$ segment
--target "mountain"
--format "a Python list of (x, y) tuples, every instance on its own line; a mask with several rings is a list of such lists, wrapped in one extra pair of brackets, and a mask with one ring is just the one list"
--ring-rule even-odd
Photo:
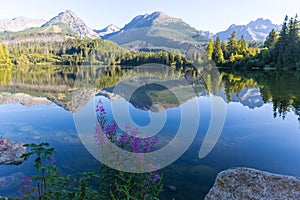
[(264, 105), (264, 103), (261, 92), (260, 92), (259, 88), (248, 88), (250, 89), (245, 89), (241, 90), (239, 94), (231, 94), (231, 101), (234, 102), (238, 102), (245, 106), (246, 106), (252, 109), (257, 108), (258, 108)]
[(233, 31), (237, 31), (237, 38), (240, 38), (243, 34), (244, 39), (250, 41), (254, 40), (259, 41), (264, 41), (273, 28), (274, 29), (278, 31), (280, 28), (280, 26), (272, 23), (270, 20), (261, 18), (256, 19), (258, 20), (252, 21), (246, 25), (236, 25), (234, 24), (230, 26), (227, 30), (220, 32), (214, 35), (213, 38), (215, 39), (219, 36), (221, 40), (227, 40), (231, 35)]
[(121, 29), (119, 31), (104, 35), (101, 38), (111, 40), (122, 46), (126, 48), (135, 50), (146, 49), (150, 49), (177, 50), (186, 51), (191, 44), (199, 46), (203, 45), (208, 41), (208, 37), (206, 37), (202, 31), (199, 31), (192, 27), (181, 19), (179, 18), (174, 18), (169, 16), (163, 12), (156, 12), (149, 14), (139, 15), (133, 19)]
[(120, 31), (120, 28), (112, 24), (110, 24), (110, 25), (101, 30), (94, 30), (100, 37), (110, 34)]
[(31, 28), (35, 27), (39, 27), (43, 25), (46, 21), (42, 19), (32, 19), (24, 17), (17, 17), (9, 20), (7, 19), (0, 20), (0, 32), (5, 32), (3, 31), (12, 32), (16, 32), (25, 30)]
[(72, 11), (68, 10), (65, 11), (58, 14), (58, 16), (53, 17), (50, 21), (46, 22), (41, 28), (43, 29), (42, 32), (48, 32), (63, 33), (75, 35), (83, 37), (94, 38), (96, 38), (100, 36), (89, 27), (78, 17)]
[(51, 101), (44, 97), (35, 97), (28, 94), (20, 93), (13, 93), (15, 94), (10, 93), (2, 92), (4, 93), (0, 93), (0, 105), (5, 104), (20, 104), (26, 106), (34, 106), (43, 104), (48, 105), (52, 103)]

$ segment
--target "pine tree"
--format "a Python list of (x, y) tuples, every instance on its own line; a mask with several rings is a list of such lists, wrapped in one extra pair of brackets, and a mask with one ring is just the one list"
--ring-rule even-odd
[(208, 60), (212, 60), (213, 51), (214, 49), (213, 44), (214, 46), (213, 41), (212, 37), (211, 37), (207, 47), (206, 49)]
[(270, 50), (275, 48), (275, 45), (279, 38), (279, 37), (275, 30), (273, 28), (272, 30), (269, 34), (264, 43), (264, 47), (269, 49)]
[(299, 22), (297, 19), (297, 15), (294, 20), (294, 18), (290, 18), (290, 19), (286, 16), (279, 35), (280, 36), (275, 46), (273, 55), (273, 59), (276, 63), (276, 67), (279, 68), (283, 67), (290, 68), (295, 68), (297, 64), (300, 60), (299, 59), (300, 55), (299, 44)]
[(215, 61), (217, 65), (219, 65), (223, 63), (225, 61), (223, 52), (221, 46), (221, 42), (219, 37), (217, 37), (215, 42), (214, 44), (214, 48), (213, 55), (212, 57), (214, 61)]
[(286, 16), (280, 32), (280, 37), (278, 41), (275, 46), (274, 53), (274, 60), (276, 61), (277, 65), (277, 67), (282, 67), (284, 65), (285, 61), (285, 50), (288, 43), (288, 16)]
[(287, 67), (289, 67), (293, 68), (297, 62), (297, 61), (299, 58), (298, 48), (299, 36), (299, 23), (297, 19), (297, 14), (294, 19), (292, 17), (289, 22), (288, 44), (287, 48), (286, 49), (286, 56), (288, 56), (286, 62), (287, 60)]
[(232, 55), (230, 54), (236, 55), (237, 53), (237, 46), (236, 39), (235, 39), (237, 35), (237, 32), (235, 31), (234, 30), (230, 38), (228, 38), (227, 49), (227, 53), (225, 58), (228, 59), (230, 59), (228, 58)]
[(245, 40), (243, 35), (242, 34), (240, 41), (240, 49), (239, 54), (243, 55), (244, 56), (248, 55), (247, 54), (248, 48), (248, 44), (246, 40)]
[(226, 53), (227, 49), (227, 42), (226, 41), (222, 41), (221, 44), (221, 48), (223, 52), (224, 58), (225, 58), (227, 51)]

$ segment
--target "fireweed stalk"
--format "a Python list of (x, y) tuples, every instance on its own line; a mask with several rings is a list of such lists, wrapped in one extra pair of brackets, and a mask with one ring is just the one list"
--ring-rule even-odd
[[(163, 178), (160, 173), (154, 172), (138, 174), (121, 172), (110, 168), (106, 166), (102, 166), (100, 173), (94, 172), (83, 172), (76, 174), (72, 174), (62, 175), (59, 171), (56, 165), (56, 160), (54, 156), (55, 152), (54, 148), (51, 148), (49, 143), (43, 143), (39, 144), (24, 144), (28, 151), (22, 157), (26, 160), (33, 156), (34, 162), (34, 167), (37, 174), (32, 176), (24, 176), (21, 182), (22, 186), (21, 191), (23, 195), (21, 199), (37, 199), (42, 200), (46, 199), (81, 200), (85, 199), (94, 200), (156, 200), (162, 191), (163, 183), (162, 185)], [(138, 129), (134, 129), (130, 125), (126, 125), (125, 130), (122, 132), (115, 121), (109, 122), (106, 118), (106, 113), (101, 101), (100, 101), (96, 108), (98, 120), (98, 124), (95, 129), (95, 139), (101, 147), (105, 146), (107, 141), (111, 142), (126, 151), (133, 152), (138, 156), (137, 163), (134, 163), (134, 166), (142, 166), (143, 162), (143, 154), (152, 151), (158, 141), (157, 138), (148, 138), (142, 139), (137, 137), (139, 133)], [(4, 142), (0, 139), (0, 153), (5, 151)], [(151, 166), (154, 171), (160, 168), (154, 165)], [(126, 160), (126, 158), (115, 158), (119, 160)]]
[[(163, 178), (162, 175), (157, 172), (143, 173), (131, 173), (123, 172), (104, 166), (102, 168), (102, 185), (103, 193), (102, 195), (109, 199), (157, 199), (162, 190), (163, 186), (162, 182)], [(96, 111), (98, 123), (95, 128), (95, 133), (94, 138), (101, 148), (105, 148), (107, 146), (106, 142), (107, 142), (106, 138), (112, 143), (122, 149), (131, 152), (137, 153), (137, 163), (133, 166), (140, 167), (143, 163), (143, 153), (152, 152), (159, 140), (155, 137), (151, 138), (138, 138), (139, 133), (138, 129), (130, 127), (130, 124), (126, 124), (124, 132), (120, 129), (115, 121), (109, 122), (106, 118), (106, 112), (100, 99), (96, 107)], [(126, 158), (114, 158), (117, 160), (126, 160)], [(159, 168), (159, 166), (152, 166), (154, 170)], [(109, 157), (111, 155), (104, 155)]]

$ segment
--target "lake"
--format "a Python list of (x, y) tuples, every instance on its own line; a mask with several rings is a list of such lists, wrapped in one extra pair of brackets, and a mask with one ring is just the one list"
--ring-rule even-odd
[[(94, 157), (92, 150), (84, 142), (84, 135), (78, 130), (85, 125), (85, 121), (78, 118), (79, 114), (89, 106), (93, 106), (101, 99), (109, 120), (113, 120), (118, 112), (123, 116), (127, 112), (131, 119), (121, 118), (121, 123), (133, 122), (142, 129), (155, 121), (162, 126), (157, 130), (159, 125), (152, 127), (159, 140), (158, 149), (163, 147), (175, 139), (179, 128), (183, 126), (183, 138), (192, 138), (186, 145), (186, 150), (178, 154), (176, 161), (166, 165), (161, 171), (164, 175), (165, 190), (161, 195), (161, 199), (203, 199), (206, 194), (213, 184), (217, 174), (221, 171), (234, 167), (249, 167), (274, 173), (296, 176), (300, 176), (300, 73), (288, 71), (257, 70), (249, 71), (232, 71), (220, 69), (214, 72), (201, 69), (197, 72), (187, 71), (178, 73), (158, 66), (141, 68), (129, 67), (88, 67), (38, 66), (32, 67), (25, 66), (11, 67), (0, 67), (0, 136), (15, 141), (21, 141), (25, 143), (34, 143), (49, 142), (56, 150), (57, 165), (62, 173), (73, 173), (98, 170), (102, 164)], [(33, 160), (29, 159), (19, 166), (0, 166), (0, 177), (5, 177), (5, 183), (0, 185), (0, 196), (16, 196), (20, 195), (21, 180), (24, 175), (34, 175)], [(219, 126), (221, 131), (213, 130), (214, 134), (209, 132), (211, 124)], [(201, 148), (205, 152), (202, 157), (198, 155)], [(177, 190), (171, 191), (170, 187), (175, 186)], [(174, 150), (182, 147), (175, 145)], [(158, 123), (164, 119), (164, 124)]]

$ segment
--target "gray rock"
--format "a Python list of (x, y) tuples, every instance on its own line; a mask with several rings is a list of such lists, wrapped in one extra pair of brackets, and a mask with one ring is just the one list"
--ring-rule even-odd
[(26, 154), (26, 147), (22, 146), (25, 144), (21, 142), (14, 142), (4, 138), (0, 138), (0, 165), (7, 164), (11, 164), (18, 165), (24, 162), (24, 159), (20, 157), (24, 154), (25, 152)]
[(210, 190), (208, 194), (206, 195), (205, 200), (214, 200), (229, 199), (233, 200), (248, 199), (256, 200), (269, 199), (287, 199), (291, 200), (295, 199), (300, 199), (300, 178), (289, 176), (279, 175), (253, 169), (247, 168), (235, 168), (233, 169), (229, 169), (219, 173), (213, 186)]
[(170, 185), (166, 187), (171, 191), (174, 192), (177, 190), (176, 186), (172, 185)]

